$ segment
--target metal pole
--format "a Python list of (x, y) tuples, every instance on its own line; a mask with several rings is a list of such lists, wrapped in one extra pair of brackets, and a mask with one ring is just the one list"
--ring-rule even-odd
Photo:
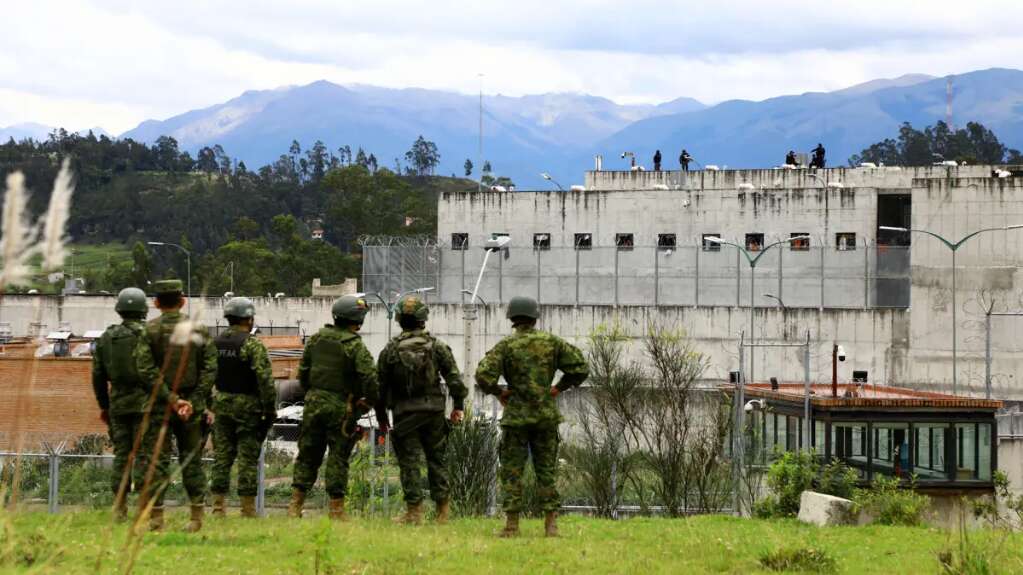
[(750, 330), (751, 334), (750, 339), (750, 364), (749, 381), (755, 384), (755, 372), (754, 368), (755, 354), (755, 343), (756, 339), (755, 335), (754, 316), (754, 296), (755, 274), (755, 265), (751, 261), (750, 270), (751, 274), (750, 283)]
[(736, 515), (742, 516), (742, 503), (741, 494), (743, 482), (742, 478), (744, 469), (743, 442), (744, 429), (742, 420), (744, 407), (743, 398), (743, 387), (744, 373), (743, 368), (745, 357), (745, 349), (744, 334), (740, 333), (739, 350), (739, 372), (736, 384), (734, 415), (733, 443), (734, 475), (735, 479), (733, 499), (733, 507)]
[(956, 299), (956, 250), (954, 247), (952, 250), (952, 345), (953, 391), (953, 395), (957, 395), (957, 329), (956, 320), (957, 316)]
[(736, 307), (741, 307), (741, 263), (739, 250), (737, 247), (736, 256)]
[(811, 443), (811, 403), (810, 394), (811, 390), (810, 375), (810, 333), (808, 329), (806, 337), (806, 342), (804, 350), (804, 418), (805, 432), (804, 448), (809, 450)]
[(613, 459), (611, 469), (611, 484), (612, 504), (611, 515), (612, 519), (617, 519), (618, 511), (617, 488), (617, 461)]
[[(468, 238), (463, 243), (461, 247), (461, 270), (460, 274), (461, 278), (459, 290), (463, 289), (465, 284), (465, 261), (466, 253), (468, 246), (467, 247)], [(460, 291), (460, 296), (461, 302), (464, 306), (465, 300), (465, 293)]]
[(266, 442), (264, 439), (257, 462), (257, 483), (256, 510), (257, 516), (265, 516), (265, 462)]
[(580, 251), (578, 243), (575, 247), (575, 305), (578, 306), (579, 304), (580, 274)]
[(376, 491), (375, 487), (375, 476), (376, 472), (375, 467), (375, 457), (376, 435), (377, 429), (371, 427), (369, 435), (369, 466), (371, 471), (370, 476), (370, 495), (368, 501), (369, 513), (372, 514), (374, 505), (374, 500)]
[(820, 309), (822, 312), (824, 308), (825, 286), (825, 251), (822, 245), (820, 248), (820, 296), (819, 297)]
[(615, 250), (614, 267), (614, 305), (617, 307), (619, 304), (619, 277), (619, 256), (621, 249), (620, 247), (616, 246)]
[(536, 246), (536, 284), (537, 302), (539, 303), (541, 299), (541, 250)]
[(837, 343), (833, 343), (832, 358), (832, 398), (837, 397), (837, 361), (838, 347)]
[(59, 511), (59, 452), (55, 450), (50, 452), (49, 457), (49, 470), (48, 493), (48, 512), (51, 514), (57, 514)]
[[(390, 503), (389, 499), (390, 495), (389, 488), (389, 481), (387, 481), (386, 471), (384, 475), (383, 496), (384, 516), (390, 516)], [(385, 470), (389, 466), (391, 446), (390, 445), (391, 440), (390, 433), (385, 435), (385, 441), (384, 462)]]
[(985, 377), (986, 399), (991, 399), (992, 386), (991, 371), (992, 358), (991, 349), (991, 312), (989, 309), (986, 314), (985, 331), (986, 335), (985, 344)]

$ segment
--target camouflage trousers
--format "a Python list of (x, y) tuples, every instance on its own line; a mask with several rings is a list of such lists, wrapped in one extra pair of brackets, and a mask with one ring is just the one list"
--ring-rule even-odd
[[(145, 486), (145, 476), (149, 469), (160, 429), (162, 413), (157, 412), (152, 418), (148, 427), (142, 437), (130, 469), (128, 468), (135, 442), (143, 421), (144, 413), (110, 416), (109, 435), (113, 444), (114, 458), (111, 480), (111, 488), (115, 495), (120, 492), (122, 481), (126, 481), (124, 491), (125, 496), (132, 491), (140, 493), (143, 500), (148, 499), (147, 494), (141, 492)], [(166, 441), (158, 457), (150, 483), (150, 491), (159, 489), (160, 493), (157, 499), (157, 504), (162, 503), (164, 487), (169, 475), (170, 451)]]
[(181, 466), (182, 481), (191, 503), (196, 505), (205, 503), (205, 498), (207, 485), (202, 460), (202, 449), (205, 438), (204, 429), (204, 424), (205, 413), (196, 411), (186, 422), (173, 415), (170, 419), (170, 432), (174, 438), (178, 453), (178, 459)]
[(421, 468), (425, 458), (430, 495), (433, 500), (439, 502), (449, 499), (450, 484), (446, 464), (447, 437), (450, 425), (442, 412), (409, 413), (396, 419), (392, 438), (394, 450), (400, 470), (400, 477), (406, 503), (417, 504), (424, 500)]
[(544, 425), (540, 426), (502, 427), (500, 450), (500, 481), (504, 494), (503, 508), (506, 513), (517, 513), (522, 511), (522, 481), (526, 464), (531, 453), (536, 478), (537, 492), (541, 509), (545, 511), (557, 511), (561, 505), (556, 487), (559, 435), (557, 426)]
[(237, 491), (239, 496), (257, 496), (258, 462), (265, 433), (261, 428), (261, 414), (256, 404), (255, 409), (242, 411), (232, 408), (224, 402), (219, 402), (217, 408), (213, 427), (214, 445), (214, 461), (211, 473), (211, 493), (218, 495), (226, 495), (230, 490), (230, 476), (232, 467), (236, 459), (238, 463), (238, 480)]
[(292, 487), (307, 493), (311, 489), (315, 482), (326, 451), (327, 452), (325, 475), (326, 491), (331, 498), (344, 498), (347, 492), (349, 464), (350, 455), (361, 436), (352, 429), (343, 430), (343, 425), (347, 417), (347, 410), (343, 404), (312, 402), (307, 400), (303, 413), (298, 442), (298, 454), (295, 460)]

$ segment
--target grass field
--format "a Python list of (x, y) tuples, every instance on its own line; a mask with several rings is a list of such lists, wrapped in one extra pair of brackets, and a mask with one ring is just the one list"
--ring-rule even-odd
[[(931, 529), (870, 526), (817, 529), (790, 520), (772, 521), (746, 520), (720, 516), (703, 516), (682, 520), (638, 518), (616, 522), (572, 516), (562, 518), (560, 539), (543, 539), (541, 520), (524, 521), (522, 538), (503, 541), (492, 536), (502, 523), (495, 519), (460, 519), (447, 526), (402, 527), (383, 519), (355, 518), (344, 524), (332, 523), (318, 515), (295, 521), (280, 517), (258, 520), (209, 520), (202, 534), (191, 535), (180, 532), (187, 518), (184, 510), (171, 512), (166, 533), (146, 535), (135, 569), (136, 573), (503, 573), (770, 573), (758, 561), (763, 554), (781, 549), (814, 548), (834, 560), (834, 573), (942, 573), (937, 554), (959, 544), (954, 532)], [(8, 559), (4, 571), (60, 573), (120, 573), (127, 528), (122, 525), (111, 526), (108, 512), (97, 511), (51, 516), (36, 512), (5, 516), (7, 534), (0, 539)], [(973, 535), (971, 540), (993, 558), (997, 572), (1023, 573), (1023, 537), (986, 531)]]

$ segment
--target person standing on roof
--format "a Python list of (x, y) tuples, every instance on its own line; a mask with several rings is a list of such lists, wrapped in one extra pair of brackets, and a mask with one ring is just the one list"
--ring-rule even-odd
[(661, 166), (662, 156), (660, 151), (661, 150), (657, 149), (653, 158), (654, 171), (661, 171)]
[(689, 164), (693, 159), (689, 153), (684, 149), (683, 149), (680, 155), (679, 160), (681, 167), (682, 171), (689, 172)]

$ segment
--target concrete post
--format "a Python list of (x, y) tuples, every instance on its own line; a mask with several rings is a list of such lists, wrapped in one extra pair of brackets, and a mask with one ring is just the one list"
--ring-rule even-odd
[(822, 312), (824, 308), (825, 288), (825, 249), (823, 245), (820, 248), (820, 266), (819, 268), (820, 282), (819, 308)]
[(48, 512), (51, 514), (57, 514), (59, 511), (59, 467), (60, 463), (59, 450), (54, 450), (49, 453), (48, 460), (49, 465), (48, 498)]
[(695, 257), (695, 267), (694, 290), (694, 307), (699, 307), (700, 279), (699, 264), (700, 258), (700, 254), (703, 248), (702, 249), (702, 244), (696, 248)]
[(657, 306), (659, 305), (659, 247), (655, 246), (654, 250), (654, 305)]
[(256, 510), (257, 516), (261, 517), (265, 516), (265, 464), (266, 442), (264, 439), (257, 462), (257, 483)]

